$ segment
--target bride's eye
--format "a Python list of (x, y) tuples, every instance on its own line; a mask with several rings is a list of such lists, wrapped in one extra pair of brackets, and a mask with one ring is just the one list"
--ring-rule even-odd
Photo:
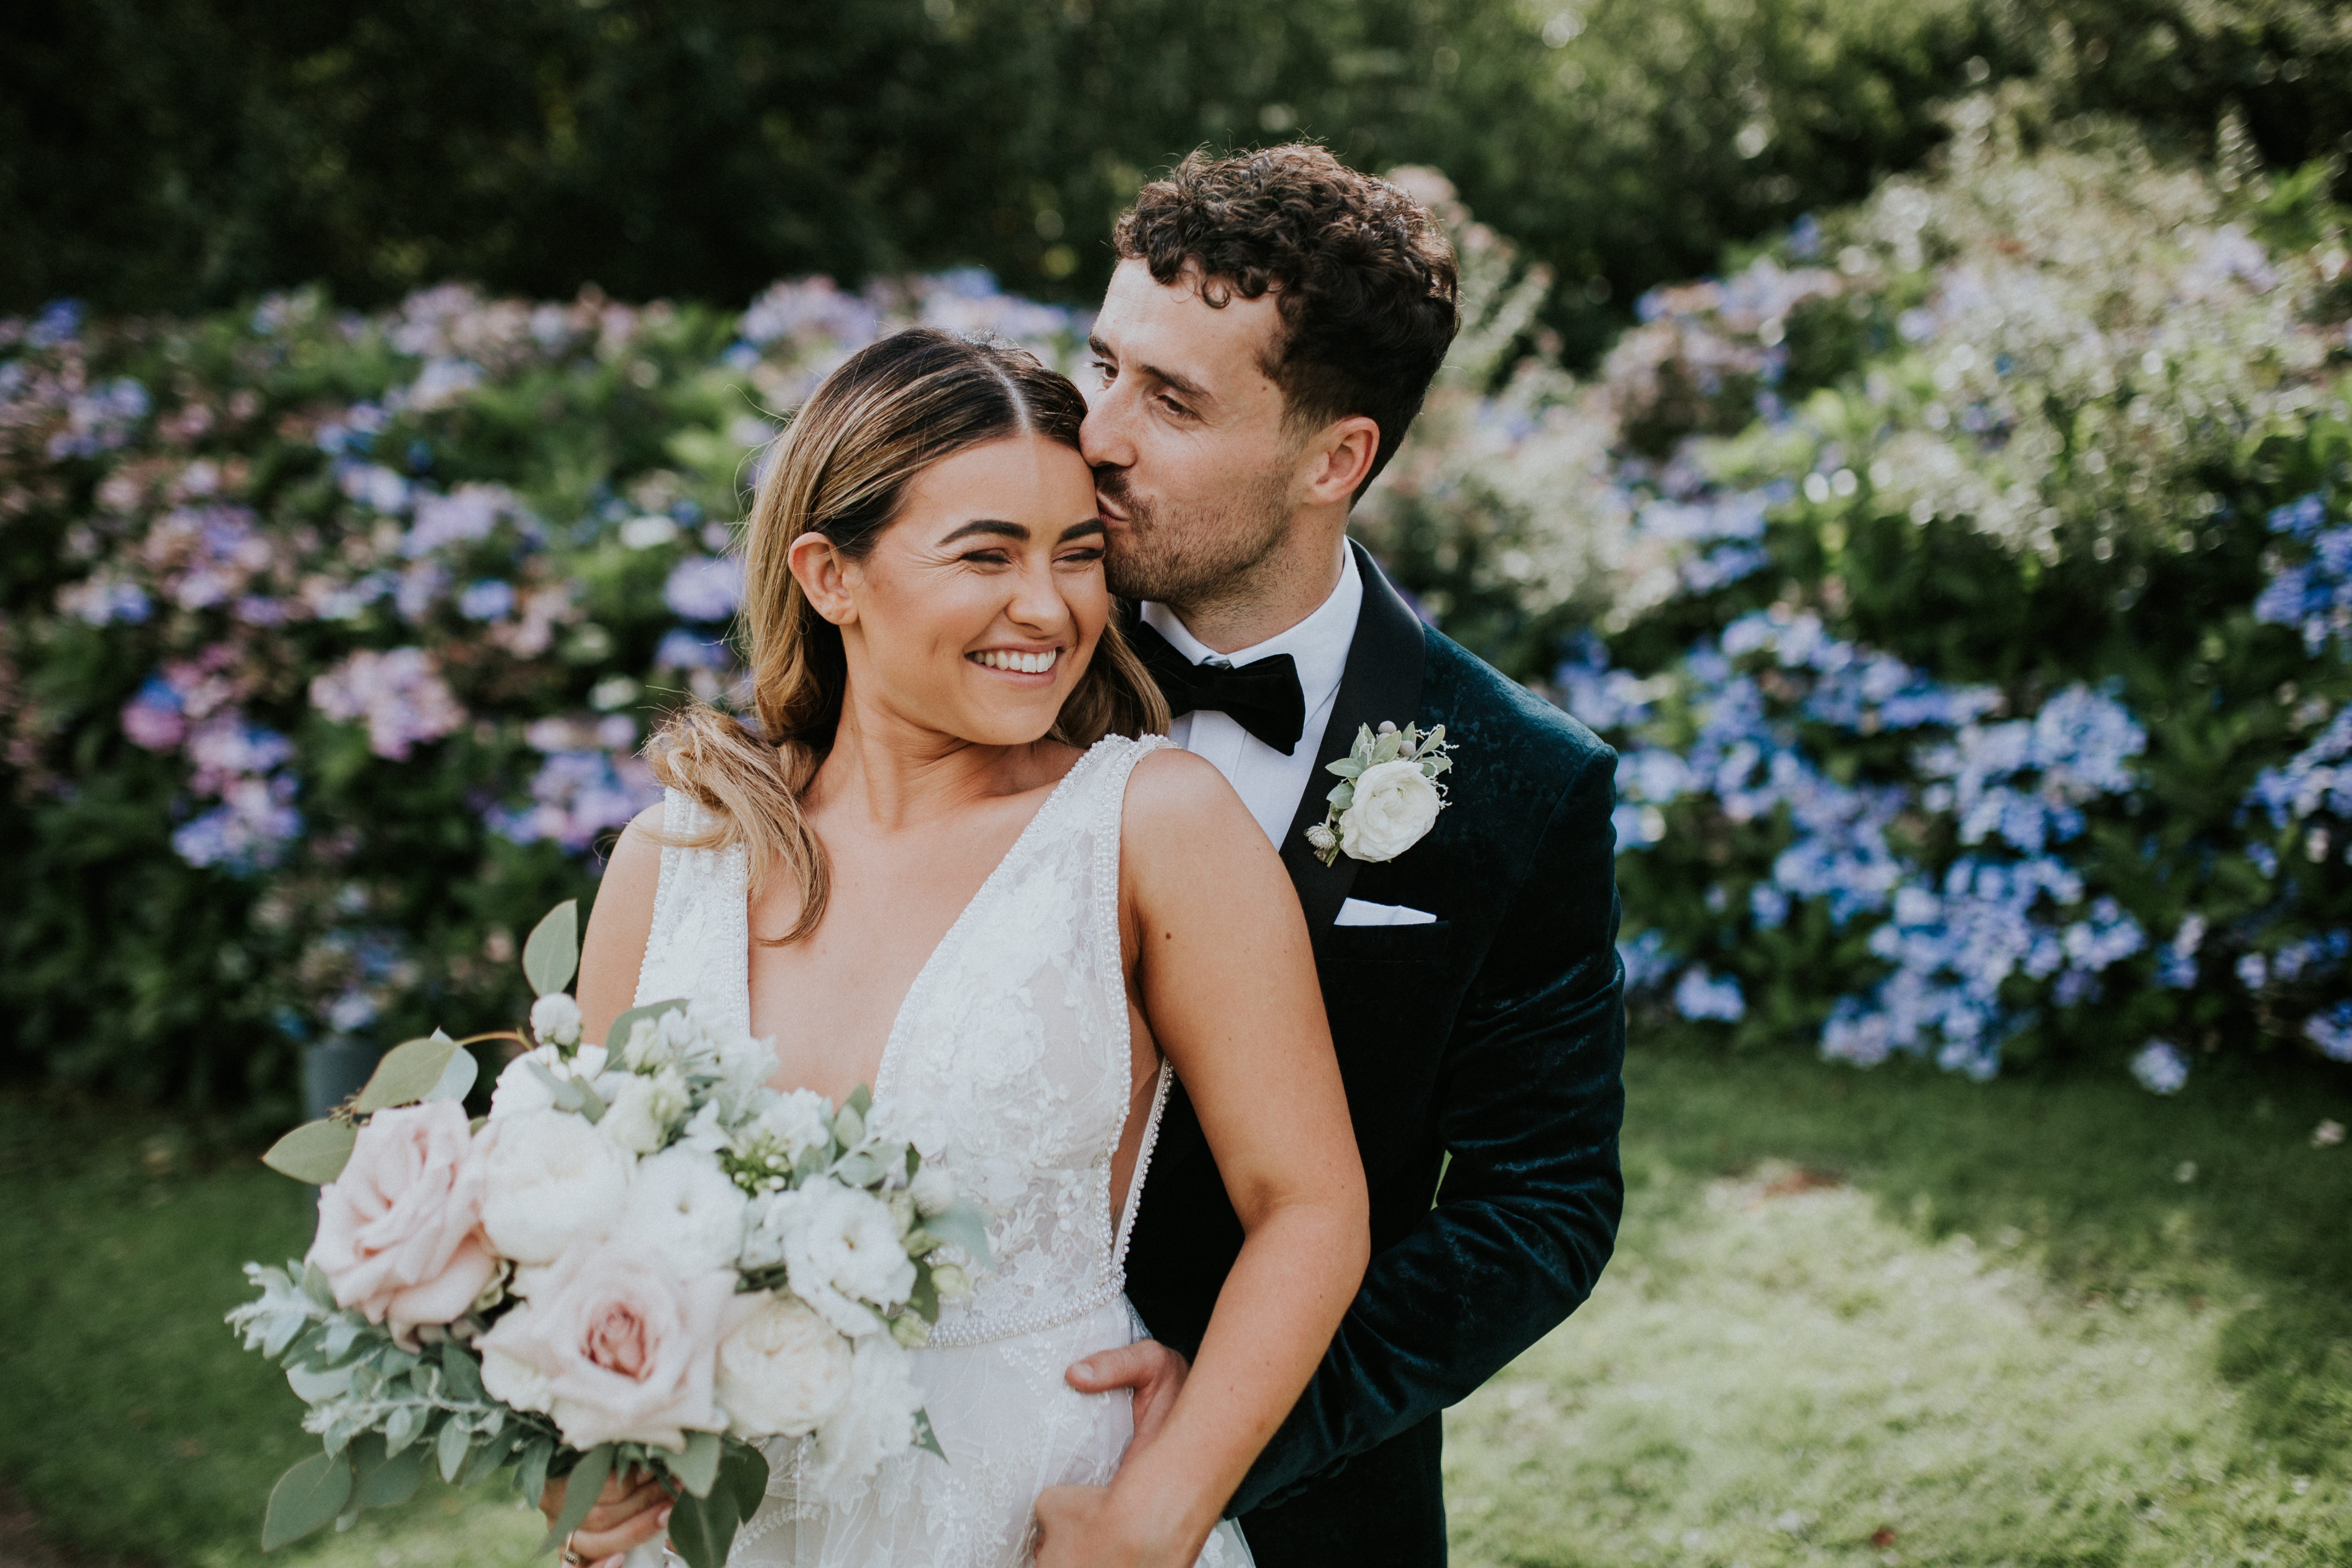
[(1105, 559), (1106, 552), (1100, 545), (1078, 547), (1064, 552), (1058, 558), (1060, 564), (1083, 567), (1100, 563)]

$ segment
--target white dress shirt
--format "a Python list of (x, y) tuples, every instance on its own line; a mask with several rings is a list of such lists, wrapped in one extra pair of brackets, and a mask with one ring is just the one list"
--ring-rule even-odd
[(1339, 580), (1323, 605), (1291, 628), (1252, 647), (1220, 655), (1194, 637), (1168, 607), (1152, 602), (1143, 605), (1140, 617), (1192, 664), (1217, 662), (1237, 667), (1286, 653), (1295, 662), (1307, 716), (1300, 738), (1290, 756), (1262, 742), (1223, 712), (1202, 710), (1175, 718), (1171, 733), (1175, 743), (1210, 762), (1226, 777), (1278, 851), (1303, 795), (1327, 758), (1317, 755), (1337, 697), (1361, 608), (1364, 586), (1352, 549), (1342, 543)]

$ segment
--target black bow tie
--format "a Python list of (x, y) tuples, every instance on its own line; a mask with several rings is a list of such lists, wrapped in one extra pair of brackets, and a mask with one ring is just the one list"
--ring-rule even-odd
[(1222, 664), (1192, 664), (1153, 628), (1139, 620), (1129, 632), (1129, 639), (1166, 698), (1174, 715), (1203, 710), (1223, 712), (1267, 746), (1291, 756), (1302, 733), (1306, 716), (1303, 697), (1293, 658), (1283, 653), (1237, 667)]

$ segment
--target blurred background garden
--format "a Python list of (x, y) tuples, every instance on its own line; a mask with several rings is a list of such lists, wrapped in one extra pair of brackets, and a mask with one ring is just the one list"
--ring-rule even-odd
[[(32, 0), (0, 17), (0, 1563), (249, 1563), (267, 1483), (301, 1447), (291, 1394), (221, 1325), (244, 1259), (299, 1250), (308, 1198), (251, 1155), (400, 1038), (520, 1015), (519, 934), (557, 899), (593, 896), (600, 844), (656, 794), (635, 751), (667, 703), (736, 697), (734, 528), (761, 446), (818, 376), (875, 334), (918, 320), (1007, 334), (1076, 373), (1116, 212), (1183, 152), (1314, 137), (1438, 205), (1465, 258), (1466, 328), (1412, 439), (1360, 510), (1357, 531), (1438, 625), (1616, 744), (1632, 1035), (1624, 1241), (1594, 1301), (1456, 1414), (1447, 1448), (1456, 1560), (1475, 1563), (2342, 1563), (2352, 1549), (2352, 9), (2320, 0), (852, 0), (830, 6), (584, 0), (352, 5)], [(495, 1484), (294, 1553), (340, 1564), (519, 1563), (534, 1537)]]

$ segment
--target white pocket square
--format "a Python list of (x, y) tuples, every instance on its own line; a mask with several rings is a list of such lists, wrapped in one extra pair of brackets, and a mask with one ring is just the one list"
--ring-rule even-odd
[(1349, 898), (1344, 900), (1334, 923), (1338, 926), (1369, 927), (1402, 926), (1434, 923), (1436, 918), (1433, 914), (1406, 906), (1381, 904)]

